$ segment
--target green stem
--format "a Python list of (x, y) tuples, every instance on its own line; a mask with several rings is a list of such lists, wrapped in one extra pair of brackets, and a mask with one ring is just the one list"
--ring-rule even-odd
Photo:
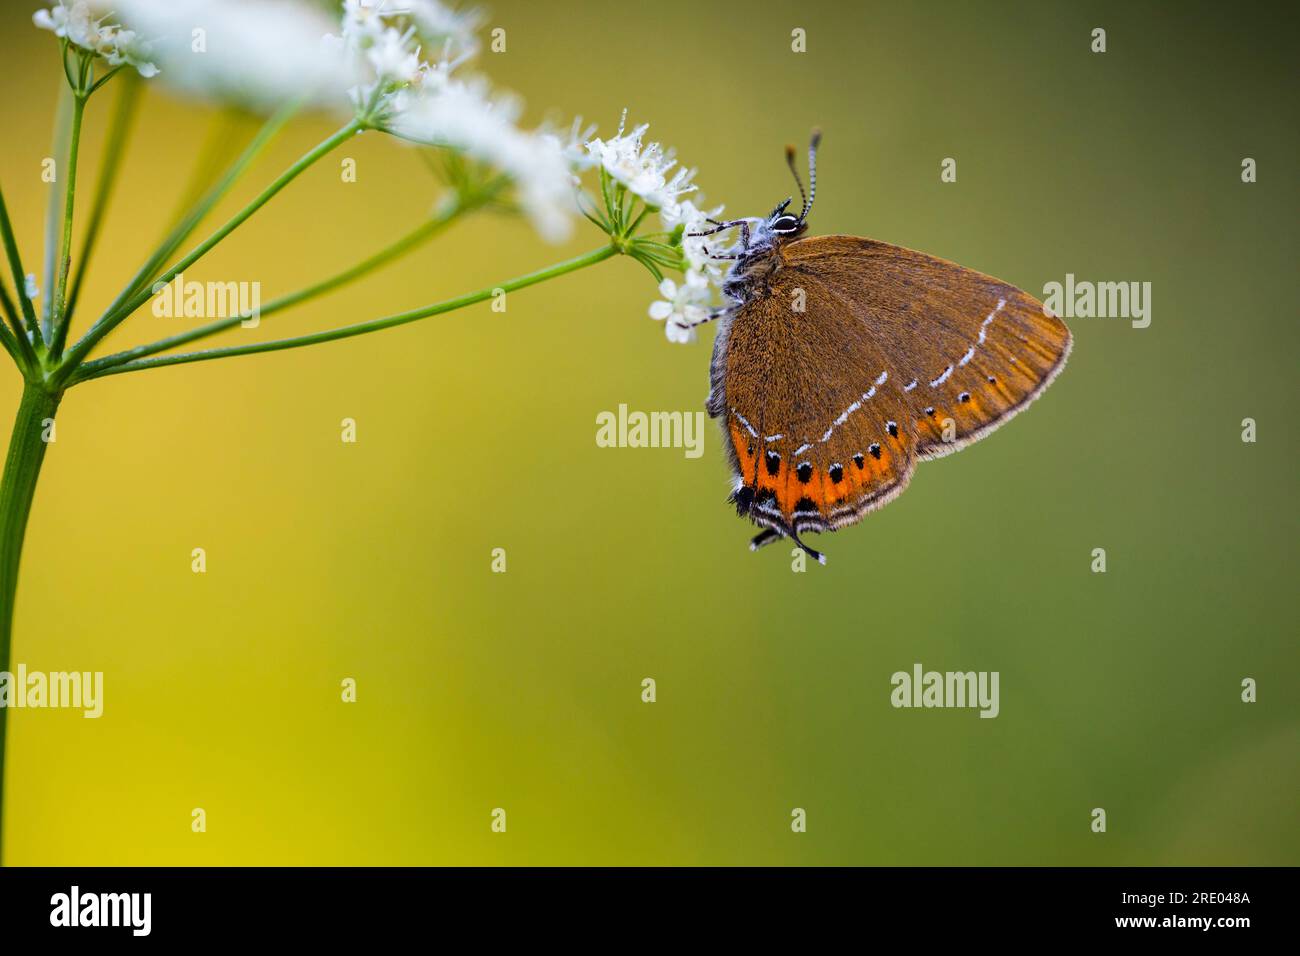
[[(207, 158), (195, 169), (185, 195), (194, 199), (182, 204), (184, 211), (173, 216), (174, 224), (156, 249), (104, 311), (101, 321), (114, 314), (129, 297), (144, 287), (152, 285), (151, 281), (169, 258), (228, 191), (292, 115), (293, 108), (280, 111), (269, 119), (220, 178), (211, 183), (210, 166)], [(211, 155), (220, 148), (210, 142), (203, 147), (206, 154)]]
[(10, 330), (19, 326), (20, 322), (16, 308), (9, 296), (7, 288), (2, 278), (0, 278), (0, 311), (2, 311), (5, 322), (0, 322), (0, 336), (14, 361), (21, 369), (24, 365), (21, 354)]
[(17, 344), (10, 329), (11, 325), (16, 321), (16, 314), (4, 283), (0, 278), (0, 308), (3, 312), (5, 318), (10, 324), (0, 321), (0, 342), (18, 367), (22, 368), (24, 364), (20, 355)]
[(325, 155), (363, 129), (359, 121), (353, 120), (328, 137), (297, 160), (248, 204), (177, 263), (168, 269), (152, 283), (136, 292), (119, 309), (104, 316), (69, 351), (60, 368), (60, 378), (65, 379), (93, 346), (151, 297), (153, 285), (170, 282), (175, 276), (194, 264), (277, 194), (295, 178)]
[[(316, 283), (280, 297), (259, 308), (258, 319), (341, 287), (406, 254), (430, 239), (461, 215), (471, 210), (472, 205), (456, 201), (395, 242), (357, 264)], [(241, 314), (209, 323), (166, 338), (83, 363), (76, 376), (79, 380), (91, 377), (87, 372), (95, 372), (199, 340), (229, 329), (245, 321), (250, 316)]]
[[(58, 277), (54, 290), (45, 290), (51, 301), (50, 320), (57, 329), (66, 324), (65, 307), (67, 286), (71, 263), (73, 216), (75, 204), (75, 190), (80, 137), (87, 97), (77, 95), (74, 99), (68, 159), (64, 173), (65, 185), (62, 234), (59, 249)], [(55, 340), (60, 340), (66, 336), (66, 331), (59, 330), (51, 337)]]
[(76, 268), (67, 297), (64, 319), (54, 341), (54, 355), (59, 355), (62, 350), (89, 261), (97, 243), (101, 225), (114, 189), (139, 99), (141, 84), (134, 76), (128, 75), (121, 80), (104, 148), (104, 161), (97, 180), (95, 194), (87, 222), (87, 226)]
[(611, 244), (586, 254), (538, 271), (469, 294), (421, 308), (366, 322), (291, 338), (138, 360), (85, 374), (75, 372), (69, 384), (110, 375), (150, 368), (302, 347), (351, 337), (394, 327), (435, 315), (452, 311), (489, 299), (499, 292), (510, 292), (596, 264), (623, 251), (618, 245)]
[[(11, 672), (12, 629), (15, 598), (22, 545), (39, 474), (46, 449), (44, 437), (47, 422), (54, 419), (61, 397), (58, 392), (50, 392), (39, 383), (28, 382), (25, 386), (16, 417), (0, 487), (0, 671)], [(0, 855), (3, 849), (3, 817), (5, 786), (6, 723), (9, 707), (0, 707)]]
[(11, 322), (16, 339), (16, 345), (29, 371), (35, 369), (39, 364), (31, 341), (28, 337), (28, 330), (35, 331), (38, 326), (32, 303), (26, 292), (26, 278), (2, 191), (0, 188), (0, 238), (3, 242), (14, 278), (23, 322), (6, 307), (6, 316)]
[[(59, 244), (62, 228), (62, 213), (65, 197), (57, 184), (63, 183), (63, 177), (56, 174), (53, 186), (48, 191), (44, 238), (45, 259), (42, 286), (46, 293), (40, 309), (42, 341), (47, 342), (52, 338), (54, 290), (57, 282), (57, 272), (61, 249)], [(73, 110), (76, 95), (72, 86), (66, 82), (60, 84), (60, 93), (55, 112), (54, 128), (49, 153), (49, 157), (66, 157), (70, 142)]]

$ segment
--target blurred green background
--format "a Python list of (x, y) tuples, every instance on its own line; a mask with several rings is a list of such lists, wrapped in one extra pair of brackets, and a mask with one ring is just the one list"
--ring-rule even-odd
[[(595, 447), (598, 411), (702, 408), (710, 341), (674, 347), (645, 315), (654, 281), (625, 258), (510, 296), (506, 315), (481, 306), (374, 336), (292, 352), (104, 378), (67, 394), (32, 516), (18, 599), (14, 660), (32, 669), (105, 671), (105, 716), (26, 710), (12, 713), (5, 846), (9, 864), (1299, 864), (1295, 454), (1296, 82), (1291, 15), (1195, 3), (606, 4), (496, 0), (488, 24), (507, 28), (508, 52), (481, 60), (496, 83), (526, 96), (530, 119), (581, 114), (611, 134), (623, 107), (695, 167), (707, 198), (740, 215), (762, 214), (791, 191), (781, 147), (825, 129), (814, 233), (853, 232), (925, 250), (1039, 292), (1064, 277), (1152, 282), (1152, 326), (1080, 318), (1070, 367), (1032, 411), (959, 456), (922, 466), (906, 495), (850, 531), (819, 539), (831, 563), (794, 574), (786, 548), (746, 551), (751, 530), (725, 503), (728, 469), (712, 422), (704, 454)], [(438, 191), (415, 151), (372, 133), (315, 167), (186, 276), (259, 279), (265, 300), (351, 264), (416, 224)], [(481, 215), (369, 281), (229, 337), (290, 334), (378, 316), (479, 288), (601, 244), (585, 222), (566, 248), (544, 246), (522, 222)], [(165, 227), (217, 113), (150, 90), (84, 298), (83, 323), (117, 292)], [(5, 3), (0, 26), (5, 95), (0, 175), (30, 267), (39, 263), (47, 188), (40, 180), (59, 77), (54, 39), (29, 25), (34, 3)], [(928, 669), (1001, 671), (1001, 715), (891, 709), (889, 676), (919, 661)], [(208, 223), (216, 224), (336, 124), (320, 117), (294, 123)], [(111, 339), (115, 348), (181, 328), (144, 309)], [(110, 100), (91, 109), (81, 176), (90, 184)], [(342, 156), (358, 159), (359, 183), (340, 184)], [(15, 371), (3, 377), (4, 409), (17, 407)], [(207, 549), (208, 573), (190, 573), (191, 548)], [(358, 680), (358, 703), (339, 702), (342, 678)], [(1242, 678), (1258, 680), (1259, 703), (1240, 702)], [(1108, 53), (1090, 53), (1090, 30), (1107, 29)], [(1241, 158), (1258, 160), (1258, 183), (1241, 183)], [(342, 418), (357, 419), (359, 442), (340, 443)], [(494, 547), (507, 549), (508, 573), (489, 573)], [(1242, 418), (1258, 420), (1258, 443), (1241, 443)], [(1089, 831), (1092, 807), (1108, 811), (1106, 834)], [(958, 182), (940, 183), (942, 158), (957, 159)], [(808, 832), (791, 833), (791, 808), (807, 809)], [(641, 703), (642, 678), (658, 680), (658, 702)], [(494, 807), (508, 810), (508, 833), (490, 832)], [(207, 833), (191, 833), (192, 808), (207, 810)], [(790, 52), (793, 28), (807, 30), (807, 53)], [(1108, 552), (1107, 574), (1089, 572), (1096, 547)]]

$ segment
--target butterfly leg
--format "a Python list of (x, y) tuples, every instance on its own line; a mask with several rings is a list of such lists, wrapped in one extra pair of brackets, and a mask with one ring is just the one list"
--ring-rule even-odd
[(721, 222), (711, 219), (705, 221), (715, 226), (715, 229), (687, 234), (691, 237), (703, 237), (711, 235), (736, 227), (740, 227), (744, 244), (748, 246), (749, 236), (749, 224), (748, 220), (739, 219), (727, 222)]
[(673, 323), (678, 327), (690, 330), (713, 321), (725, 315), (730, 311), (730, 307), (722, 307), (711, 310), (704, 318), (688, 323)]
[[(768, 528), (756, 535), (750, 542), (750, 550), (755, 551), (764, 546), (787, 536), (786, 532), (771, 528)], [(820, 564), (825, 565), (827, 560), (824, 554), (813, 549), (802, 542), (797, 533), (791, 531), (788, 536), (792, 538), (796, 545), (812, 558)]]
[(808, 556), (812, 558), (820, 564), (826, 565), (826, 558), (824, 554), (813, 549), (802, 542), (797, 533), (792, 531), (791, 536), (797, 546), (803, 550)]

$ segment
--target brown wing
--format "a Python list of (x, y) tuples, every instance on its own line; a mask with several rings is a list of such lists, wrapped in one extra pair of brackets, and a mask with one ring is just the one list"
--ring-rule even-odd
[(761, 525), (786, 534), (839, 528), (891, 500), (905, 488), (917, 460), (945, 455), (989, 433), (1039, 395), (1063, 365), (1071, 343), (1068, 329), (1030, 296), (998, 280), (930, 256), (871, 240), (837, 236), (798, 240), (781, 249), (783, 267), (769, 278), (768, 293), (749, 302), (720, 331), (715, 347), (710, 413), (723, 418), (738, 482), (733, 496), (740, 510)]
[(1071, 334), (1061, 319), (1048, 314), (1040, 301), (1009, 284), (941, 259), (893, 245), (849, 236), (830, 236), (797, 241), (785, 247), (782, 283), (817, 282), (825, 286), (865, 325), (874, 344), (889, 357), (890, 371), (911, 409), (918, 433), (918, 455), (923, 459), (945, 456), (988, 434), (1034, 400), (1063, 368), (1071, 346)]
[(902, 491), (914, 468), (916, 435), (908, 405), (890, 384), (889, 360), (872, 341), (863, 323), (819, 281), (789, 282), (784, 271), (773, 278), (770, 295), (755, 299), (721, 329), (715, 348), (715, 381), (709, 412), (723, 418), (737, 479), (734, 497), (739, 509), (760, 525), (790, 536), (806, 530), (831, 530), (853, 522)]

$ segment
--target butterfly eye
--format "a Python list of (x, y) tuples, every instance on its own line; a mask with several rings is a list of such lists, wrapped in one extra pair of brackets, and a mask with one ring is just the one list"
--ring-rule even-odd
[(799, 220), (795, 216), (788, 214), (783, 214), (773, 219), (769, 224), (772, 231), (778, 233), (788, 233), (793, 232), (798, 228)]

